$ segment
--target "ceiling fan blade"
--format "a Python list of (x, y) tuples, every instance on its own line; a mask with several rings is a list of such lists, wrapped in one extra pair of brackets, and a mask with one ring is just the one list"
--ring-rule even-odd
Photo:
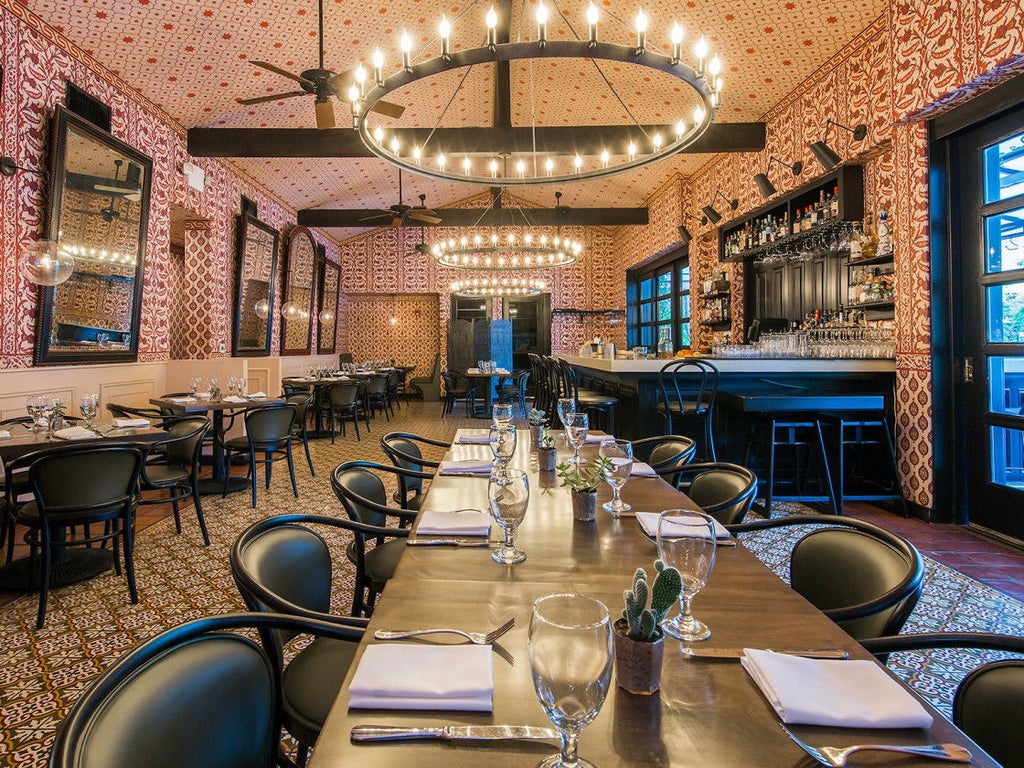
[(335, 119), (333, 105), (329, 100), (321, 101), (315, 101), (316, 121), (317, 129), (329, 129), (335, 127)]
[(339, 92), (345, 90), (344, 86), (350, 84), (345, 81), (350, 81), (354, 80), (354, 68), (346, 71), (336, 74), (327, 79), (328, 83), (338, 88)]
[(396, 119), (401, 117), (405, 110), (404, 106), (384, 101), (379, 101), (372, 107), (370, 111), (378, 113)]
[(270, 95), (244, 99), (238, 98), (235, 102), (245, 105), (250, 105), (257, 104), (284, 99), (299, 96), (306, 95), (306, 91), (294, 91)]
[(381, 211), (369, 212), (371, 215), (356, 219), (357, 222), (362, 222), (385, 221), (389, 220), (395, 215), (390, 211)]
[(267, 62), (251, 60), (252, 64), (276, 73), (300, 83), (315, 86), (313, 82), (299, 75)]
[(408, 212), (408, 217), (414, 220), (427, 223), (436, 224), (441, 223), (442, 219), (435, 216), (432, 211), (417, 210), (415, 209)]
[(403, 225), (404, 221), (404, 216), (400, 215), (396, 215), (391, 219), (390, 226), (394, 227), (398, 227)]

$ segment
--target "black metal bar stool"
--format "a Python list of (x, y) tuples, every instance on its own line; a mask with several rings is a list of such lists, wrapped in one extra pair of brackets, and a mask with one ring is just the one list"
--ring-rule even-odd
[[(891, 501), (897, 503), (904, 517), (909, 516), (908, 508), (900, 486), (899, 472), (892, 434), (884, 411), (878, 411), (826, 414), (826, 424), (836, 429), (836, 451), (834, 478), (838, 509), (842, 509), (845, 500), (879, 501)], [(888, 484), (884, 485), (879, 482), (878, 470), (891, 470)], [(856, 493), (847, 493), (847, 478), (856, 483), (859, 489)], [(873, 453), (877, 461), (869, 459), (868, 452)], [(847, 462), (848, 453), (852, 454)], [(864, 471), (869, 466), (871, 471)]]

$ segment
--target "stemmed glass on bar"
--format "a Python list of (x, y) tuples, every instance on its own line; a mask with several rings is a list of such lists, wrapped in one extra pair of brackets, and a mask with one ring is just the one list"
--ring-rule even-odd
[(612, 669), (612, 639), (609, 613), (604, 604), (592, 598), (577, 594), (554, 594), (542, 597), (535, 602), (529, 628), (528, 650), (534, 687), (545, 713), (560, 732), (561, 751), (541, 761), (537, 768), (593, 768), (592, 764), (577, 757), (579, 733), (598, 715), (608, 692)]

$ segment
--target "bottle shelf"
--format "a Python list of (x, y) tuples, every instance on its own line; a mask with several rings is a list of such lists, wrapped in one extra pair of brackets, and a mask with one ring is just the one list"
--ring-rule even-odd
[(710, 328), (714, 330), (721, 330), (730, 329), (732, 325), (732, 320), (722, 320), (720, 321), (708, 321), (699, 323), (700, 326)]
[(894, 253), (890, 251), (890, 253), (866, 259), (851, 260), (847, 261), (847, 266), (852, 267), (860, 267), (884, 264), (894, 262)]
[(703, 300), (710, 300), (728, 297), (732, 296), (731, 295), (730, 291), (719, 291), (711, 293), (700, 294), (700, 298)]

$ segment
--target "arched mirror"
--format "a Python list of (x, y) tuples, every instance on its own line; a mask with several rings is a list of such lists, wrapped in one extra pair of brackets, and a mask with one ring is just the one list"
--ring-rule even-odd
[(38, 365), (130, 361), (137, 358), (152, 161), (146, 156), (60, 106), (55, 113), (47, 236), (73, 255), (76, 264), (70, 278), (56, 286), (40, 287), (40, 308), (36, 328), (35, 361)]
[(279, 234), (276, 230), (260, 221), (248, 212), (238, 218), (238, 238), (236, 268), (236, 304), (233, 339), (233, 355), (238, 356), (266, 356), (270, 354), (276, 261)]
[(316, 260), (316, 246), (307, 227), (299, 226), (292, 230), (289, 236), (284, 278), (284, 293), (282, 306), (281, 355), (308, 355), (311, 350), (314, 272)]
[(340, 269), (338, 265), (324, 258), (319, 258), (319, 265), (320, 277), (318, 283), (319, 287), (318, 338), (317, 350), (318, 354), (333, 354), (336, 350), (337, 314), (338, 295), (340, 278)]

